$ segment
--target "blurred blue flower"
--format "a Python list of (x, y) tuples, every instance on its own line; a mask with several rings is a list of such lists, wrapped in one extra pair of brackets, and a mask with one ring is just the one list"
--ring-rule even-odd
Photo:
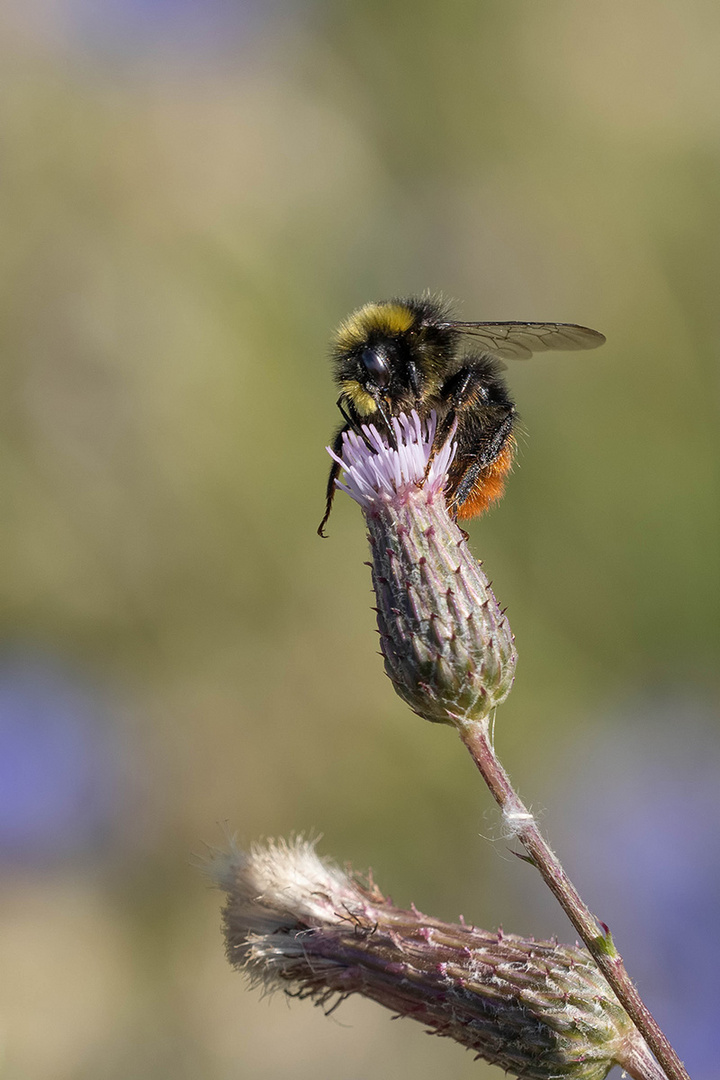
[(111, 702), (92, 691), (77, 673), (37, 655), (13, 655), (0, 659), (0, 862), (46, 865), (81, 855), (93, 855), (105, 846), (120, 822), (124, 800), (122, 776), (126, 773), (125, 752), (114, 728)]
[(565, 794), (564, 814), (568, 832), (558, 840), (566, 864), (599, 917), (607, 921), (641, 993), (680, 1054), (694, 1080), (714, 1080), (720, 1058), (720, 980), (720, 748), (717, 713), (708, 707), (665, 697), (656, 703), (644, 700), (610, 718), (588, 748), (575, 748), (581, 758), (572, 765), (573, 788)]

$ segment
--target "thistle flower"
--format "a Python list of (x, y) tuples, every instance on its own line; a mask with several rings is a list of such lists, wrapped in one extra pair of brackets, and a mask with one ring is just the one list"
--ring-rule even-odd
[(636, 1077), (659, 1079), (661, 1075), (637, 1031), (587, 952), (580, 948), (453, 924), (395, 907), (370, 879), (366, 884), (316, 855), (313, 844), (302, 839), (270, 841), (217, 859), (210, 872), (227, 894), (224, 919), (227, 954), (231, 964), (247, 972), (253, 982), (267, 990), (280, 988), (293, 997), (309, 998), (328, 1011), (356, 992), (461, 1043), (482, 1059), (526, 1080), (602, 1080), (615, 1063)]
[(465, 536), (448, 515), (442, 490), (455, 450), (452, 431), (444, 445), (433, 454), (436, 425), (435, 413), (423, 422), (415, 412), (393, 419), (394, 445), (372, 425), (362, 427), (362, 435), (351, 431), (344, 434), (341, 458), (327, 450), (343, 467), (344, 479), (336, 485), (359, 503), (365, 515), (372, 554), (372, 578), (377, 601), (377, 619), (386, 671), (398, 693), (416, 713), (434, 722), (457, 723), (486, 718), (508, 695), (514, 678), (516, 655), (510, 625), (499, 607), (486, 576), (468, 548)]

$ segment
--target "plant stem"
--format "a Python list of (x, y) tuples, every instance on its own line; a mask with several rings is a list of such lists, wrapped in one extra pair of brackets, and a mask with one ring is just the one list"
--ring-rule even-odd
[(560, 862), (541, 833), (534, 818), (515, 791), (507, 774), (496, 756), (490, 735), (489, 720), (466, 720), (458, 718), (456, 724), (459, 734), (508, 823), (572, 923), (621, 1003), (666, 1073), (668, 1080), (691, 1080), (676, 1053), (641, 998), (628, 973), (607, 927), (600, 923), (584, 902), (565, 872)]

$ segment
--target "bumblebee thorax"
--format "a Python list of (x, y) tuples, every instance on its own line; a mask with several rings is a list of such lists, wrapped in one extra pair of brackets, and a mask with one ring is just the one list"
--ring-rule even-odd
[(336, 354), (351, 353), (363, 348), (367, 343), (382, 338), (393, 339), (410, 331), (416, 322), (416, 316), (406, 304), (400, 301), (389, 301), (378, 303), (368, 303), (353, 313), (341, 324), (336, 333), (334, 349)]

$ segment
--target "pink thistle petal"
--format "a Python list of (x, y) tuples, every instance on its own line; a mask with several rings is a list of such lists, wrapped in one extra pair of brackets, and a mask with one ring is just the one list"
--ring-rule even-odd
[(447, 477), (447, 472), (455, 454), (454, 426), (444, 444), (431, 459), (438, 420), (434, 412), (423, 422), (414, 410), (409, 416), (393, 417), (392, 422), (396, 445), (391, 445), (388, 436), (380, 433), (374, 424), (362, 425), (362, 436), (353, 430), (343, 433), (343, 453), (340, 457), (328, 447), (328, 453), (343, 469), (343, 480), (336, 481), (336, 486), (347, 493), (365, 509), (397, 498), (404, 499), (412, 492), (422, 491), (429, 500), (443, 490)]

